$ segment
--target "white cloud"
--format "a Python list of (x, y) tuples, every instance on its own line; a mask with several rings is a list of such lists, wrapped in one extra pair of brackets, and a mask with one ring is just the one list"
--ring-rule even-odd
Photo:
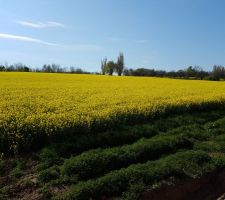
[(56, 27), (65, 27), (65, 25), (61, 23), (53, 21), (49, 21), (44, 23), (42, 22), (38, 22), (36, 23), (28, 21), (16, 21), (16, 23), (17, 23), (24, 26), (35, 28), (41, 29), (45, 28)]
[(103, 47), (98, 45), (92, 44), (69, 44), (71, 45), (63, 44), (59, 44), (47, 42), (36, 38), (24, 36), (15, 35), (11, 34), (0, 33), (0, 39), (5, 39), (21, 41), (28, 42), (36, 43), (45, 45), (54, 46), (59, 48), (63, 50), (76, 51), (99, 51), (103, 49)]
[(57, 44), (48, 42), (38, 39), (30, 37), (25, 36), (21, 36), (17, 35), (9, 34), (0, 33), (0, 39), (8, 39), (21, 41), (30, 42), (37, 43), (45, 45), (54, 46), (58, 46)]

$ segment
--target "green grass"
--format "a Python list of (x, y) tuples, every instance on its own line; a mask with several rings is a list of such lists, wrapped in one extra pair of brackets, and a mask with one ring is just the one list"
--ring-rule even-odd
[(121, 147), (116, 147), (112, 148), (91, 150), (80, 155), (66, 160), (62, 166), (62, 170), (66, 175), (71, 176), (75, 175), (78, 180), (85, 180), (99, 176), (111, 171), (117, 169), (128, 166), (134, 163), (142, 163), (149, 160), (155, 159), (164, 154), (167, 154), (175, 152), (179, 149), (192, 148), (193, 144), (189, 139), (182, 135), (178, 136), (159, 136), (154, 138), (146, 139), (142, 139), (130, 145), (125, 145)]
[(127, 191), (132, 183), (140, 182), (141, 181), (146, 187), (165, 179), (172, 177), (181, 177), (183, 178), (188, 177), (195, 178), (200, 177), (212, 171), (222, 169), (225, 165), (225, 157), (210, 157), (207, 153), (200, 151), (192, 151), (180, 152), (170, 156), (154, 161), (150, 161), (146, 163), (133, 165), (127, 168), (114, 171), (102, 177), (95, 180), (90, 180), (86, 182), (82, 182), (74, 186), (70, 192), (59, 199), (65, 199), (88, 200), (92, 198), (95, 199), (100, 199), (100, 197), (104, 195), (109, 196), (120, 196), (123, 192)]
[[(190, 125), (194, 125), (198, 126), (206, 123), (212, 121), (222, 118), (225, 114), (225, 110), (216, 110), (214, 111), (202, 112), (186, 113), (182, 115), (172, 115), (162, 118), (155, 120), (148, 121), (144, 121), (143, 124), (124, 125), (113, 129), (108, 130), (104, 132), (100, 132), (92, 134), (82, 134), (74, 136), (72, 135), (66, 138), (64, 137), (57, 140), (48, 147), (54, 150), (59, 156), (68, 157), (72, 154), (73, 155), (77, 155), (83, 152), (91, 149), (102, 148), (106, 148), (125, 145), (126, 144), (131, 144), (142, 138), (149, 138), (159, 134), (167, 132), (177, 128), (178, 127), (186, 127)], [(177, 131), (180, 133), (181, 129)]]
[[(38, 163), (35, 167), (35, 174), (38, 178), (37, 189), (47, 199), (71, 199), (79, 200), (100, 199), (103, 197), (118, 197), (118, 199), (129, 200), (141, 199), (144, 192), (150, 189), (152, 190), (165, 180), (178, 180), (195, 179), (206, 175), (213, 172), (219, 172), (225, 168), (225, 111), (221, 109), (204, 112), (199, 112), (185, 113), (181, 115), (171, 115), (137, 124), (129, 124), (117, 127), (101, 132), (85, 134), (81, 133), (67, 138), (62, 138), (41, 149), (34, 157), (36, 162)], [(26, 173), (25, 160), (21, 155), (20, 158), (14, 160), (9, 175), (19, 180)], [(0, 167), (7, 175), (6, 162), (3, 158), (0, 163)], [(61, 188), (62, 186), (68, 188), (61, 194), (52, 188)], [(0, 196), (7, 197), (7, 189), (0, 191)]]
[(25, 167), (25, 163), (23, 162), (26, 162), (22, 159), (19, 159), (15, 161), (15, 166), (11, 172), (11, 175), (18, 178), (22, 176), (24, 173), (23, 171)]

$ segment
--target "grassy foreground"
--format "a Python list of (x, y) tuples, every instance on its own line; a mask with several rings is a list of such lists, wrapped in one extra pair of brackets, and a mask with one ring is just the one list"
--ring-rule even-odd
[(142, 199), (144, 193), (157, 189), (165, 182), (169, 185), (174, 184), (178, 181), (197, 180), (210, 174), (223, 172), (225, 168), (225, 110), (221, 109), (217, 110), (204, 112), (194, 112), (190, 114), (172, 115), (140, 124), (123, 126), (100, 133), (96, 133), (95, 137), (90, 138), (90, 135), (81, 135), (77, 136), (77, 142), (71, 142), (70, 138), (55, 142), (36, 153), (25, 155), (12, 159), (2, 159), (0, 163), (0, 199), (38, 199), (42, 200), (47, 199), (81, 200), (114, 198), (119, 199), (135, 200)]
[(0, 76), (0, 152), (4, 154), (23, 152), (39, 149), (46, 144), (55, 140), (66, 137), (75, 137), (79, 135), (86, 135), (90, 133), (102, 131), (125, 124), (135, 123), (148, 120), (164, 114), (179, 113), (191, 110), (208, 110), (217, 107), (223, 107), (225, 98), (225, 82), (194, 81), (153, 78), (127, 77), (115, 77), (91, 75), (48, 74), (40, 73), (6, 73), (2, 72)]

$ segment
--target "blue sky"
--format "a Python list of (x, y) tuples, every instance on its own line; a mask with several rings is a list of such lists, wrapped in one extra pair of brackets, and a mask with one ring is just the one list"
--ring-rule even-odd
[(181, 69), (190, 65), (197, 65), (209, 70), (215, 64), (225, 65), (225, 0), (63, 0), (0, 0), (0, 62), (4, 63), (6, 60), (9, 64), (20, 62), (36, 67), (41, 66), (45, 63), (54, 63), (59, 64), (64, 67), (71, 66), (80, 67), (90, 71), (100, 71), (100, 60), (106, 56), (109, 59), (116, 60), (119, 52), (123, 52), (125, 56), (125, 62), (127, 67), (132, 68), (142, 67), (169, 70)]

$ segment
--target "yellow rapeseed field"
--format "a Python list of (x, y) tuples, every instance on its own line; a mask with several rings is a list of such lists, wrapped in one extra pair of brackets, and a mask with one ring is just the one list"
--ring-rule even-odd
[(15, 149), (20, 145), (27, 143), (35, 137), (39, 135), (51, 136), (58, 133), (72, 133), (82, 129), (99, 128), (109, 126), (114, 126), (121, 122), (134, 121), (139, 116), (148, 117), (157, 113), (162, 113), (169, 107), (171, 111), (179, 107), (188, 108), (194, 105), (200, 106), (213, 104), (218, 105), (223, 103), (225, 99), (225, 82), (200, 81), (190, 80), (180, 80), (161, 78), (127, 77), (88, 75), (57, 74), (39, 73), (9, 73), (1, 72), (0, 78), (0, 151), (4, 151), (4, 148)]

